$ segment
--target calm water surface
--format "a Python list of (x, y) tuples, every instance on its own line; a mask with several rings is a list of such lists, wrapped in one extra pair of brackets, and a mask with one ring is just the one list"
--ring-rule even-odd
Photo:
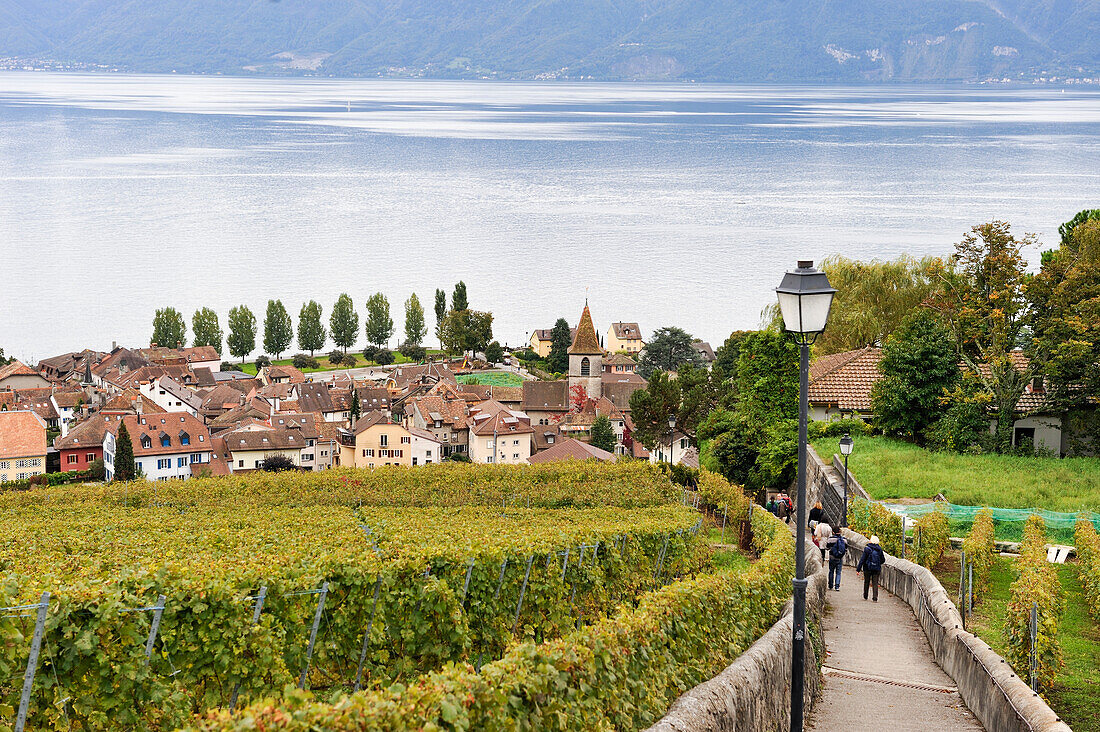
[(1100, 206), (1100, 93), (1055, 89), (584, 84), (276, 79), (3, 73), (0, 84), (0, 347), (29, 361), (75, 348), (147, 342), (153, 309), (170, 303), (186, 313), (210, 305), (225, 319), (229, 307), (247, 302), (260, 317), (268, 298), (281, 298), (293, 314), (311, 297), (328, 308), (342, 290), (351, 293), (360, 309), (373, 291), (389, 295), (401, 332), (401, 303), (414, 290), (429, 309), (434, 289), (465, 279), (474, 308), (493, 310), (500, 340), (521, 342), (530, 328), (551, 326), (559, 315), (575, 321), (587, 292), (600, 331), (612, 320), (639, 321), (645, 331), (673, 323), (717, 344), (732, 329), (754, 327), (783, 270), (798, 258), (841, 253), (860, 258), (946, 253), (971, 225), (1001, 217), (1055, 245), (1058, 225), (1082, 208)]

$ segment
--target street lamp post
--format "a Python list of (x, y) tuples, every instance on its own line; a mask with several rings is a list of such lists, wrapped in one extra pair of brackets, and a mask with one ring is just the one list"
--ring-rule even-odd
[(802, 732), (804, 711), (805, 641), (806, 637), (805, 608), (807, 581), (805, 577), (805, 534), (807, 522), (806, 472), (807, 450), (809, 347), (825, 328), (835, 290), (830, 285), (825, 273), (814, 269), (812, 261), (800, 260), (796, 269), (787, 272), (776, 290), (781, 313), (786, 330), (795, 334), (800, 348), (800, 369), (799, 434), (797, 472), (798, 502), (797, 506), (795, 576), (793, 582), (793, 601), (791, 704), (790, 732)]
[(668, 418), (669, 432), (669, 451), (668, 460), (670, 467), (673, 465), (673, 441), (676, 424), (676, 417), (674, 413)]
[(841, 523), (841, 527), (848, 527), (848, 521), (847, 517), (848, 509), (848, 458), (853, 450), (854, 443), (849, 433), (845, 432), (839, 442), (840, 451), (844, 459), (844, 488), (843, 515)]

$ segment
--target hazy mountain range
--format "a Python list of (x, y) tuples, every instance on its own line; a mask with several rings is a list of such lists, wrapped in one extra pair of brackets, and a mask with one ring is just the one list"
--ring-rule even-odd
[(1087, 76), (1100, 73), (1100, 0), (602, 0), (0, 0), (0, 56), (106, 64), (133, 71), (252, 73), (313, 73), (344, 76), (409, 75), (444, 77), (674, 79), (749, 81), (967, 80), (989, 78), (1033, 78), (1040, 75)]

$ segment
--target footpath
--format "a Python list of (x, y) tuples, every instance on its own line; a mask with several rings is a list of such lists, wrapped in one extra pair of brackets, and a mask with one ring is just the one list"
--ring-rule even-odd
[(844, 566), (840, 592), (827, 591), (827, 610), (823, 621), (827, 652), (824, 667), (824, 692), (813, 709), (807, 729), (823, 732), (859, 732), (863, 731), (886, 732), (946, 732), (982, 730), (982, 725), (966, 707), (952, 680), (936, 663), (926, 637), (908, 605), (880, 587), (879, 602), (862, 599), (863, 582), (851, 566)]

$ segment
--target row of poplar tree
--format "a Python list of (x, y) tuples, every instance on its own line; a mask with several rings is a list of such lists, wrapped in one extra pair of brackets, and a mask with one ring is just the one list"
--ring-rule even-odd
[[(314, 300), (307, 301), (300, 309), (297, 334), (298, 347), (311, 355), (324, 348), (329, 339), (346, 353), (359, 339), (360, 318), (350, 294), (342, 293), (334, 303), (325, 328), (322, 306)], [(230, 308), (228, 316), (228, 335), (223, 332), (217, 313), (207, 306), (196, 310), (191, 321), (193, 335), (192, 346), (212, 346), (222, 355), (224, 342), (231, 356), (243, 359), (257, 349), (258, 320), (247, 304)], [(263, 324), (262, 351), (278, 358), (291, 347), (294, 336), (293, 321), (280, 299), (268, 301)], [(471, 316), (488, 316), (488, 335), (491, 339), (491, 314), (470, 312), (465, 283), (461, 281), (454, 286), (449, 309), (446, 293), (438, 288), (435, 293), (434, 312), (436, 319), (436, 333), (442, 344), (447, 338), (447, 320), (469, 320)], [(384, 348), (394, 334), (395, 327), (388, 298), (383, 293), (375, 293), (367, 299), (364, 326), (366, 341), (377, 348)], [(151, 343), (169, 347), (187, 346), (187, 326), (184, 316), (172, 306), (155, 311)], [(420, 347), (427, 334), (425, 310), (414, 292), (405, 302), (404, 343), (408, 346)]]

